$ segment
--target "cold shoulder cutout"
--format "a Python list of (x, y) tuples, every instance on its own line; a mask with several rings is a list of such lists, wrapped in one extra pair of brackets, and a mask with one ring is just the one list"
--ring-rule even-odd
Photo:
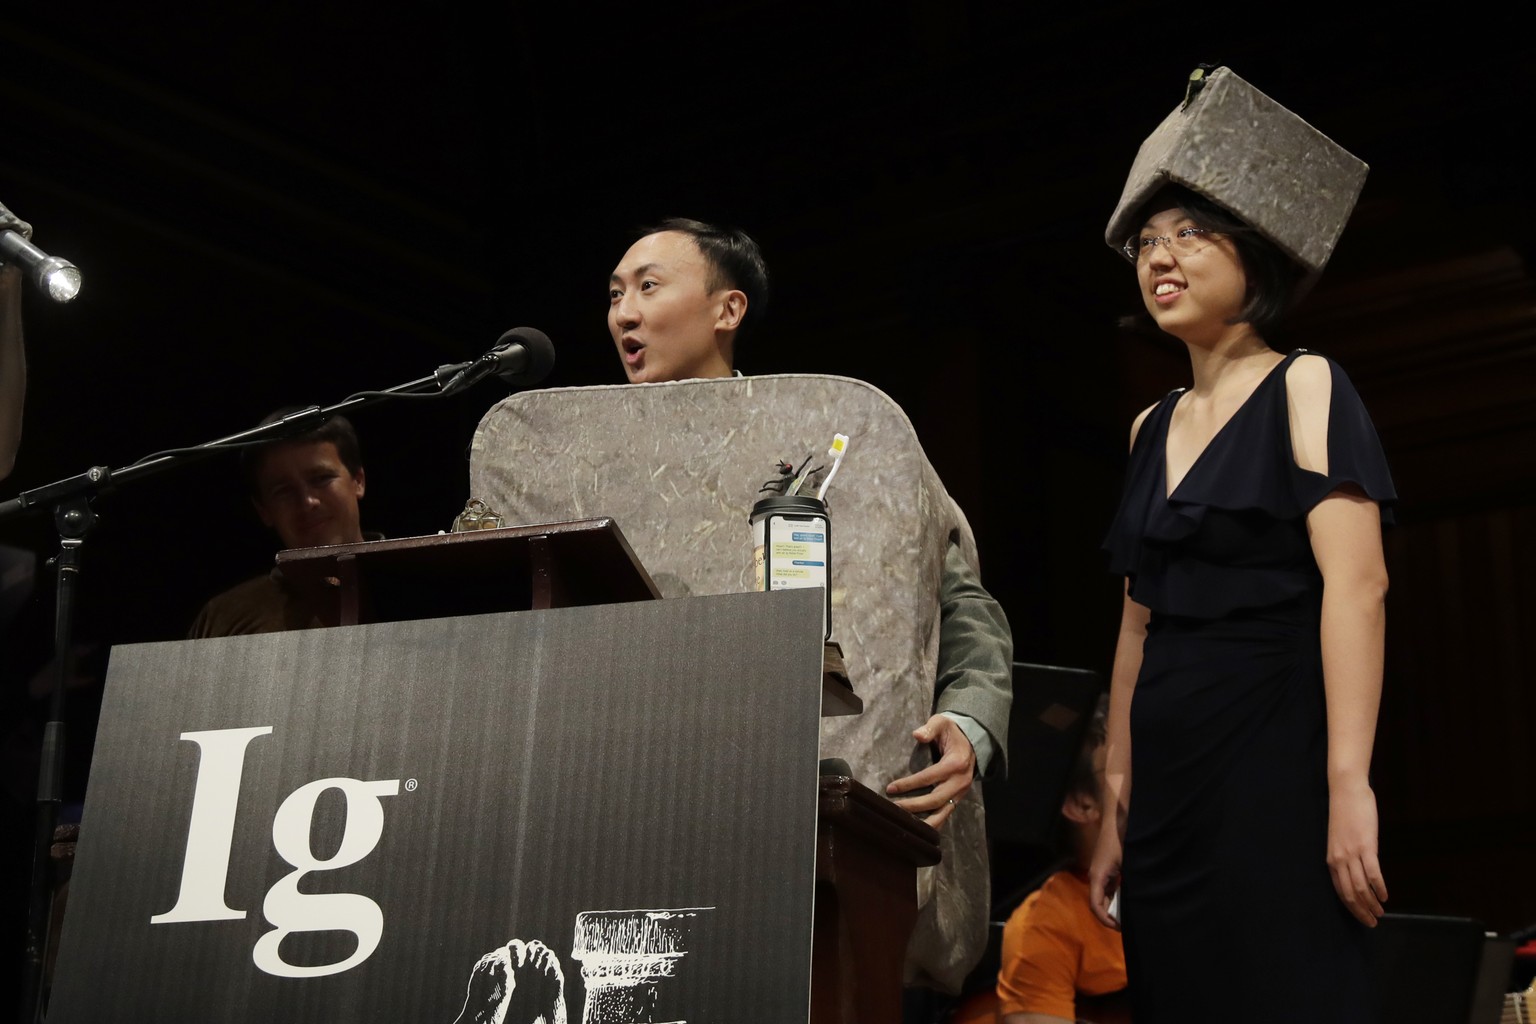
[(1328, 412), (1326, 441), (1327, 463), (1326, 472), (1315, 472), (1298, 465), (1293, 454), (1289, 463), (1297, 505), (1304, 515), (1335, 490), (1353, 484), (1381, 506), (1383, 525), (1392, 525), (1395, 521), (1396, 494), (1384, 452), (1374, 425), (1349, 377), (1335, 362), (1327, 360), (1331, 374), (1331, 392)]
[(1376, 430), (1346, 374), (1330, 359), (1331, 387), (1327, 424), (1327, 473), (1303, 469), (1295, 460), (1286, 381), (1289, 369), (1306, 350), (1296, 350), (1275, 366), (1199, 455), (1171, 494), (1167, 491), (1166, 444), (1169, 422), (1181, 389), (1164, 397), (1146, 416), (1132, 446), (1121, 503), (1104, 543), (1114, 572), (1128, 576), (1130, 597), (1159, 613), (1213, 619), (1239, 609), (1260, 608), (1290, 601), (1322, 586), (1305, 528), (1306, 513), (1336, 489), (1353, 484), (1381, 506), (1383, 524), (1390, 524), (1396, 495)]
[(1324, 357), (1308, 354), (1298, 356), (1287, 369), (1285, 379), (1293, 458), (1299, 467), (1315, 472), (1326, 472), (1327, 462), (1326, 440), (1328, 415), (1332, 392), (1331, 367)]
[(1156, 404), (1148, 407), (1138, 414), (1133, 421), (1130, 433), (1130, 445), (1133, 450), (1135, 443), (1146, 420), (1153, 411), (1157, 408)]

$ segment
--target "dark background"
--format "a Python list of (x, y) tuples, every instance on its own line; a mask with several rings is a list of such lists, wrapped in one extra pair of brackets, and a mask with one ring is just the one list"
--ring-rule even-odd
[[(1530, 639), (1536, 559), (1536, 289), (1527, 137), (1536, 85), (1524, 28), (1472, 3), (1424, 17), (1305, 6), (1036, 5), (914, 0), (905, 4), (501, 5), (495, 13), (295, 3), (37, 6), (0, 15), (0, 200), (37, 226), (37, 243), (83, 267), (85, 289), (67, 308), (26, 297), (30, 384), (21, 460), (0, 495), (243, 429), (279, 403), (329, 404), (359, 389), (389, 387), (486, 350), (507, 327), (532, 324), (556, 341), (555, 387), (622, 381), (604, 323), (604, 282), (638, 225), (673, 213), (741, 225), (762, 242), (775, 279), (763, 332), (738, 357), (745, 373), (820, 371), (865, 378), (899, 401), (979, 536), (986, 582), (1010, 614), (1019, 660), (1108, 669), (1119, 599), (1097, 548), (1115, 501), (1130, 418), (1189, 372), (1179, 344), (1115, 328), (1135, 304), (1129, 268), (1100, 239), (1138, 144), (1178, 101), (1196, 62), (1224, 63), (1370, 163), (1372, 173), (1331, 268), (1275, 344), (1319, 349), (1346, 366), (1380, 427), (1403, 501), (1390, 545), (1388, 677), (1375, 767), (1392, 910), (1470, 914), (1503, 931), (1536, 922), (1536, 647)], [(105, 644), (179, 637), (206, 597), (268, 566), (272, 552), (223, 457), (137, 483), (97, 502), (105, 524), (90, 540), (80, 630), (98, 672)], [(503, 393), (486, 383), (463, 398), (371, 408), (357, 415), (370, 478), (363, 525), (397, 536), (441, 530), (466, 501), (467, 447), (477, 419)], [(45, 659), (50, 613), (43, 589), (6, 640), (7, 791), (26, 804), (38, 710), (25, 688)], [(55, 545), (46, 514), (0, 523), (0, 542), (47, 554)], [(98, 684), (76, 690), (82, 752)]]

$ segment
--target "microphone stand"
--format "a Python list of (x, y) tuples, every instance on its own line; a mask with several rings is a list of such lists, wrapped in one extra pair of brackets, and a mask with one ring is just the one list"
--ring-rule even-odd
[(43, 1018), (43, 980), (51, 921), (50, 850), (63, 795), (65, 740), (65, 689), (74, 667), (73, 634), (76, 600), (85, 541), (98, 520), (91, 503), (99, 495), (140, 478), (221, 452), (273, 442), (313, 429), (337, 413), (394, 398), (443, 398), (462, 392), (498, 369), (494, 351), (471, 362), (441, 366), (431, 375), (382, 391), (357, 393), (327, 408), (309, 407), (274, 422), (194, 446), (158, 453), (116, 470), (96, 465), (80, 474), (34, 488), (0, 504), (0, 521), (41, 505), (53, 504), (55, 526), (60, 537), (60, 553), (51, 561), (56, 573), (55, 628), (55, 670), (40, 757), (22, 999), (19, 1019), (22, 1024), (40, 1024)]

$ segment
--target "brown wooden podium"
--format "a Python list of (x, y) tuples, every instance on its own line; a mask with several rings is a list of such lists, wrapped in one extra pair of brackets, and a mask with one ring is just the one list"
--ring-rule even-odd
[[(336, 625), (660, 599), (659, 591), (613, 519), (593, 519), (284, 551), (278, 555), (277, 566), (292, 586), (308, 592), (326, 625)], [(907, 943), (917, 916), (916, 869), (940, 860), (938, 832), (850, 777), (825, 776), (820, 779), (813, 946), (811, 1021), (815, 1024), (885, 1024), (901, 1019), (902, 974)], [(822, 717), (860, 713), (864, 706), (849, 684), (838, 645), (828, 643), (823, 656)]]
[[(286, 550), (276, 555), (279, 572), (328, 626), (442, 617), (500, 611), (537, 610), (660, 599), (661, 593), (612, 518), (592, 519)], [(848, 680), (840, 647), (828, 642), (823, 655), (822, 717), (860, 714), (864, 707)]]
[(613, 519), (597, 519), (424, 536), (284, 551), (277, 554), (277, 568), (295, 589), (308, 592), (327, 626), (503, 611), (538, 610), (661, 598), (660, 592)]
[(867, 1024), (902, 1020), (902, 976), (907, 944), (917, 917), (916, 868), (938, 863), (940, 856), (938, 831), (855, 780), (840, 776), (825, 776), (820, 779), (814, 921), (811, 1021), (815, 1024)]

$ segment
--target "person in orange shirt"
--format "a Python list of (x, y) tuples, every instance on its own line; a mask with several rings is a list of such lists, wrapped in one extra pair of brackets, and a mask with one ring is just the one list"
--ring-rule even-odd
[(997, 990), (997, 1016), (1005, 1024), (1070, 1024), (1081, 1019), (1103, 1024), (1129, 1020), (1122, 993), (1128, 983), (1121, 934), (1101, 924), (1090, 909), (1087, 873), (1097, 835), (1102, 807), (1099, 795), (1105, 763), (1106, 709), (1103, 698), (1091, 721), (1061, 809), (1072, 850), (1074, 866), (1056, 871), (1012, 913), (1005, 925)]

